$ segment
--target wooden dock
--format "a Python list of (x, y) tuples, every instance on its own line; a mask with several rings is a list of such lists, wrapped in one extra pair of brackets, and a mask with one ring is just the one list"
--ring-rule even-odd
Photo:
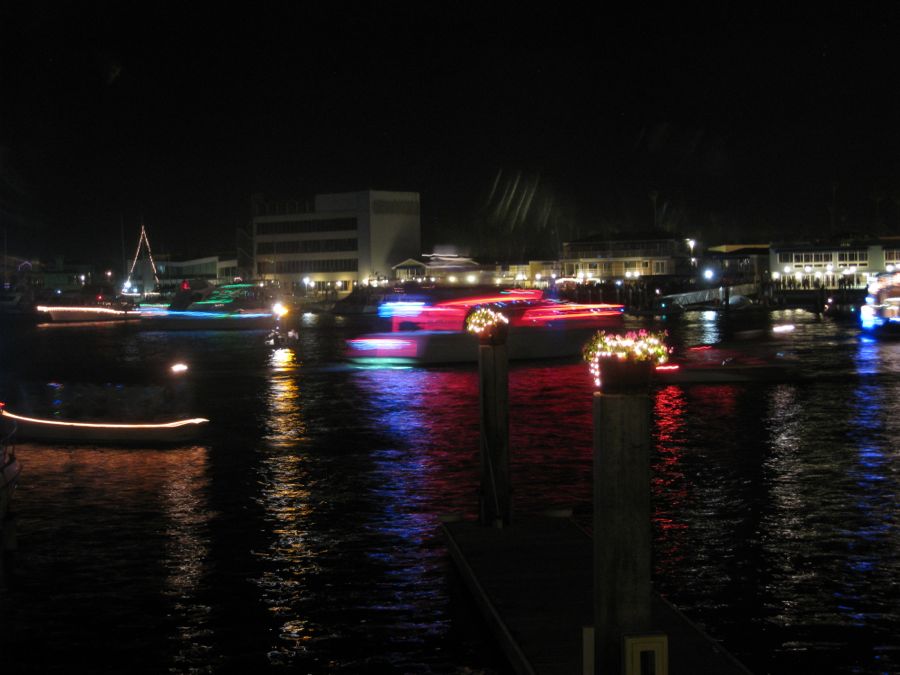
[[(514, 670), (523, 674), (583, 674), (583, 628), (593, 624), (593, 544), (591, 538), (569, 518), (532, 517), (518, 519), (500, 530), (466, 521), (445, 523), (443, 527), (453, 559)], [(653, 597), (652, 622), (655, 630), (668, 636), (668, 672), (672, 675), (713, 673), (717, 675), (748, 675), (749, 671), (662, 598)]]

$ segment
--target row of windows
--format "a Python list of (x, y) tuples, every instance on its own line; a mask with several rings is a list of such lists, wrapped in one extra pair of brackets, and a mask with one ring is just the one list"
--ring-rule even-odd
[(258, 274), (286, 274), (328, 272), (354, 272), (358, 270), (358, 260), (355, 258), (346, 259), (300, 260), (278, 261), (274, 264), (270, 262), (259, 262), (257, 266)]
[(375, 200), (373, 204), (373, 211), (380, 214), (385, 213), (415, 215), (419, 215), (419, 203), (415, 201), (401, 200)]
[[(778, 258), (779, 263), (826, 263), (835, 261), (833, 252), (815, 252), (813, 253), (779, 253)], [(838, 261), (843, 262), (849, 262), (868, 261), (868, 251), (842, 251), (837, 254)]]
[(272, 222), (256, 222), (256, 229), (258, 235), (295, 234), (355, 230), (357, 229), (357, 219), (353, 217), (341, 218)]
[[(651, 261), (647, 260), (638, 261), (632, 260), (625, 260), (621, 264), (608, 261), (596, 262), (564, 263), (564, 270), (566, 274), (576, 274), (580, 272), (585, 272), (606, 275), (612, 274), (614, 270), (614, 265), (620, 267), (626, 271), (631, 271), (648, 273), (651, 267)], [(668, 268), (666, 261), (653, 261), (653, 266), (654, 274), (665, 274)]]
[(885, 249), (884, 254), (885, 262), (897, 263), (900, 259), (900, 249)]
[(300, 240), (295, 240), (279, 242), (257, 242), (257, 254), (279, 254), (312, 253), (346, 251), (356, 251), (358, 247), (358, 240), (354, 238), (344, 239)]
[[(600, 244), (587, 244), (573, 243), (566, 246), (565, 254), (569, 257), (585, 257), (606, 258), (639, 257), (670, 256), (679, 254), (678, 243), (667, 241), (661, 242), (604, 242)], [(597, 248), (601, 245), (605, 248)]]

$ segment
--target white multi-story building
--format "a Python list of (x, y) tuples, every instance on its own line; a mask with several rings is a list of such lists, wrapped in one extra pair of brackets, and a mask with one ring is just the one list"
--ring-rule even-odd
[(286, 204), (258, 203), (252, 223), (253, 235), (254, 268), (258, 278), (277, 283), (284, 289), (308, 289), (348, 291), (358, 284), (372, 284), (391, 277), (393, 265), (420, 254), (421, 240), (419, 193), (366, 190), (361, 192), (315, 195), (313, 208), (303, 208), (296, 203)]

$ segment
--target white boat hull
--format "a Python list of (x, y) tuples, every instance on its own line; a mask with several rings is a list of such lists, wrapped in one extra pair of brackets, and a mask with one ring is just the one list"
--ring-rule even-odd
[(15, 425), (17, 439), (44, 442), (52, 442), (125, 445), (159, 445), (183, 443), (197, 439), (205, 430), (208, 420), (201, 418), (196, 418), (160, 423), (117, 424), (113, 423), (60, 421), (22, 416), (3, 410), (2, 415), (5, 420)]
[(122, 321), (136, 320), (140, 318), (139, 312), (100, 306), (96, 307), (88, 306), (37, 306), (38, 322), (63, 323), (76, 323)]
[[(407, 332), (373, 333), (348, 341), (347, 359), (357, 363), (368, 363), (391, 362), (424, 365), (433, 365), (477, 362), (479, 340), (474, 334), (455, 331), (411, 331)], [(522, 327), (509, 330), (507, 352), (509, 360), (561, 359), (578, 356), (597, 328), (573, 328)]]

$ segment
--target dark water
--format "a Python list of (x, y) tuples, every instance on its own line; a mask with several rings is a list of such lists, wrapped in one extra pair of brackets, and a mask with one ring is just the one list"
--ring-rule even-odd
[[(504, 673), (504, 664), (458, 585), (437, 528), (441, 515), (476, 513), (478, 419), (476, 369), (355, 369), (340, 364), (341, 339), (365, 330), (365, 325), (325, 316), (306, 317), (298, 347), (273, 352), (260, 333), (143, 333), (127, 329), (46, 329), (3, 337), (0, 384), (5, 401), (64, 410), (92, 395), (130, 411), (183, 409), (213, 420), (203, 445), (161, 450), (19, 445), (24, 472), (17, 497), (19, 548), (13, 573), (0, 597), (0, 661), (4, 674), (70, 672), (75, 659), (85, 659), (92, 672), (193, 672)], [(654, 517), (656, 587), (757, 673), (900, 673), (900, 540), (897, 497), (900, 480), (900, 344), (865, 341), (854, 328), (798, 312), (736, 324), (699, 313), (667, 327), (677, 345), (725, 340), (754, 349), (779, 350), (796, 358), (805, 377), (792, 383), (665, 387), (655, 393)], [(591, 494), (591, 389), (585, 366), (575, 362), (513, 365), (510, 386), (515, 508), (521, 513), (568, 506), (589, 526)], [(167, 380), (164, 369), (179, 359), (192, 367), (180, 385)], [(770, 323), (794, 322), (796, 330), (771, 342)]]

